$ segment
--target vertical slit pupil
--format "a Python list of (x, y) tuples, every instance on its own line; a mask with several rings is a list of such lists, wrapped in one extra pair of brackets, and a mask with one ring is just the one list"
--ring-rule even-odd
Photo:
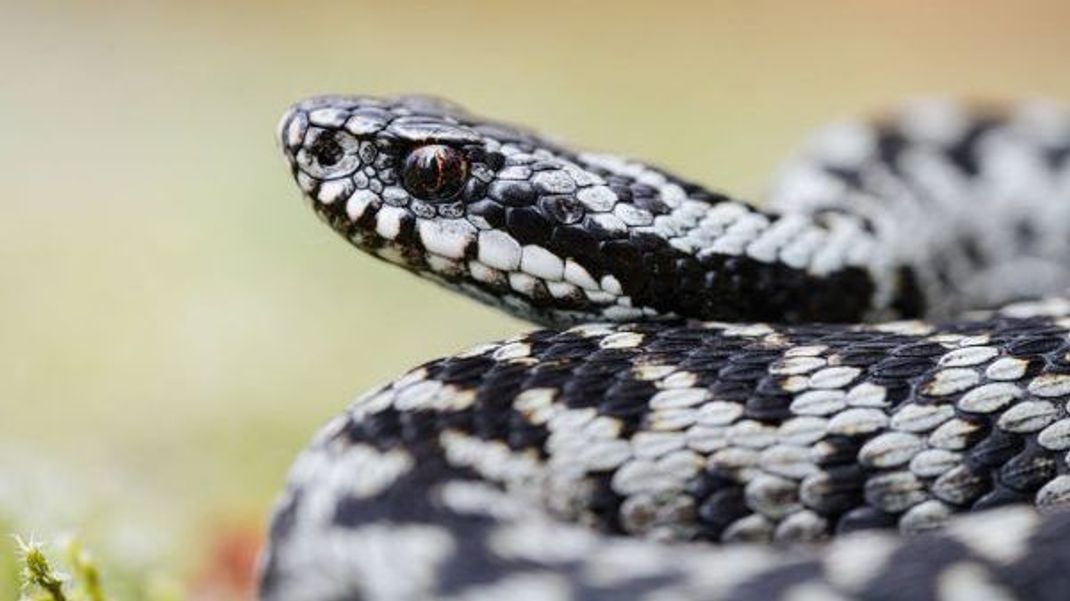
[(453, 197), (464, 185), (468, 172), (468, 164), (462, 153), (456, 149), (445, 145), (431, 144), (414, 149), (405, 159), (403, 169), (403, 178), (405, 186), (416, 197), (427, 200), (441, 200)]

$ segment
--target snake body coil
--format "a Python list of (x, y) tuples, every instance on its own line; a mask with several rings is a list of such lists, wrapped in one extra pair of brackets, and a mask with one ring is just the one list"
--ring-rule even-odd
[(923, 103), (873, 123), (846, 123), (823, 130), (789, 162), (760, 210), (641, 162), (569, 149), (532, 132), (482, 119), (437, 99), (330, 96), (299, 102), (284, 117), (278, 135), (297, 182), (319, 217), (361, 249), (470, 296), (552, 327), (428, 363), (362, 397), (323, 430), (297, 461), (276, 513), (263, 563), (262, 597), (281, 600), (388, 599), (1065, 599), (1070, 597), (1070, 516), (1055, 510), (1070, 502), (1070, 299), (1056, 295), (1070, 284), (1070, 116), (1039, 102), (1007, 111), (970, 111), (946, 101)]

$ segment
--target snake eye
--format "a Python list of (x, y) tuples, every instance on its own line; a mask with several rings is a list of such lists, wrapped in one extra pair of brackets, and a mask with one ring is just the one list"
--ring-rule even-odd
[(452, 197), (463, 187), (468, 175), (468, 163), (463, 153), (456, 148), (439, 144), (431, 144), (416, 148), (407, 155), (402, 166), (402, 179), (405, 188), (416, 197), (425, 200), (444, 200)]

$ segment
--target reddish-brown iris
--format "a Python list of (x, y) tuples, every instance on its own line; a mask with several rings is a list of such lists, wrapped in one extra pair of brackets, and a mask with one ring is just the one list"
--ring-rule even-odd
[(460, 150), (446, 145), (430, 144), (413, 149), (406, 157), (402, 167), (402, 180), (405, 187), (412, 195), (424, 200), (440, 201), (451, 198), (461, 190), (468, 176), (468, 161)]

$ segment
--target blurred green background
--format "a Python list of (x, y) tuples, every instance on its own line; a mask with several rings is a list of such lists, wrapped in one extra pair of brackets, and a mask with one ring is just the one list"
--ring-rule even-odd
[(210, 599), (247, 596), (247, 561), (290, 461), (316, 428), (361, 390), (435, 356), (529, 327), (361, 256), (324, 228), (303, 206), (273, 143), (275, 122), (287, 104), (305, 95), (330, 91), (376, 93), (427, 92), (451, 98), (478, 112), (528, 124), (584, 145), (649, 158), (705, 183), (754, 197), (782, 156), (816, 124), (920, 95), (952, 94), (995, 99), (1042, 96), (1070, 102), (1070, 3), (896, 0), (841, 2), (298, 2), (1, 2), (0, 6), (0, 434), (0, 516), (15, 530), (49, 536), (77, 528), (100, 553), (131, 569), (166, 569), (190, 597)]

